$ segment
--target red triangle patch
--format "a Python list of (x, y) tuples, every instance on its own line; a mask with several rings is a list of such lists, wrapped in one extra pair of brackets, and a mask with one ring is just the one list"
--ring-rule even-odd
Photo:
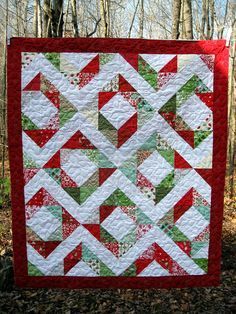
[(136, 113), (125, 123), (124, 123), (118, 131), (118, 148), (122, 146), (137, 130), (137, 113)]
[(60, 96), (59, 98), (60, 94), (59, 91), (52, 89), (53, 90), (48, 90), (44, 92), (44, 94), (52, 103), (57, 109), (59, 109), (60, 103)]
[(51, 205), (59, 205), (59, 203), (43, 188), (41, 188), (27, 203), (26, 205), (31, 206), (41, 206), (46, 205), (44, 206)]
[(196, 94), (202, 102), (204, 102), (212, 111), (213, 109), (213, 93), (209, 92), (205, 93), (196, 93)]
[(165, 73), (163, 72), (168, 73), (172, 72), (176, 73), (177, 71), (177, 56), (176, 56), (168, 62), (159, 72), (160, 73)]
[(60, 149), (57, 153), (56, 151), (56, 155), (55, 153), (51, 158), (43, 167), (44, 168), (60, 168), (61, 164), (60, 166)]
[(180, 276), (184, 276), (189, 275), (176, 261), (172, 260), (172, 266), (170, 272), (170, 274), (172, 274)]
[(70, 252), (64, 259), (64, 270), (65, 274), (71, 269), (81, 260), (82, 254), (82, 244), (80, 243), (77, 247)]
[(67, 238), (80, 224), (75, 218), (73, 218), (63, 207), (62, 212), (62, 229), (63, 239)]
[(102, 223), (113, 211), (116, 207), (117, 206), (102, 205), (102, 207), (101, 205), (99, 209), (100, 211), (100, 223)]
[(205, 181), (211, 186), (212, 186), (212, 181), (213, 177), (212, 173), (212, 169), (202, 169), (194, 168)]
[(122, 57), (137, 71), (138, 71), (138, 54), (126, 53), (121, 53)]
[(100, 225), (98, 224), (83, 224), (83, 225), (96, 239), (100, 241)]
[(176, 204), (174, 207), (174, 223), (190, 208), (193, 204), (193, 189), (191, 188)]
[(61, 185), (63, 188), (70, 187), (77, 187), (77, 184), (67, 175), (65, 171), (61, 169)]
[(136, 91), (123, 76), (119, 74), (119, 91), (122, 92), (136, 92)]
[(165, 269), (170, 270), (172, 268), (172, 264), (173, 260), (172, 259), (160, 246), (155, 243), (154, 248), (155, 246), (155, 260)]
[(117, 168), (99, 168), (99, 186), (101, 186), (104, 182), (105, 181), (113, 174), (116, 169)]
[(24, 169), (24, 179), (26, 185), (34, 176), (39, 170), (40, 169), (32, 168), (30, 169)]
[(99, 92), (98, 103), (98, 109), (101, 110), (104, 105), (115, 95), (118, 93), (116, 92)]
[(118, 258), (119, 258), (119, 243), (117, 242), (110, 242), (106, 243), (107, 242), (103, 243), (104, 246)]
[(54, 130), (42, 129), (40, 130), (26, 130), (24, 131), (39, 147), (43, 147), (52, 137), (57, 131), (58, 130)]
[(137, 274), (137, 275), (141, 273), (153, 260), (154, 259), (146, 258), (140, 258), (136, 260), (135, 263)]
[(177, 131), (178, 134), (193, 148), (194, 148), (194, 131), (184, 130), (182, 131)]
[(191, 242), (189, 241), (178, 241), (180, 242), (175, 242), (183, 252), (185, 252), (189, 257), (191, 253)]
[(45, 258), (47, 258), (55, 249), (61, 242), (61, 241), (31, 241), (29, 242), (32, 246), (39, 254)]
[(27, 85), (23, 90), (26, 91), (40, 91), (41, 83), (41, 73), (38, 73)]
[(189, 166), (189, 163), (179, 154), (175, 151), (174, 160), (174, 167), (178, 169), (179, 168), (185, 169), (190, 168), (192, 168), (190, 164)]
[(98, 73), (99, 71), (99, 54), (93, 58), (81, 71), (80, 73)]
[(135, 264), (136, 266), (137, 274), (141, 273), (154, 259), (155, 257), (155, 243), (154, 243), (145, 250), (140, 257), (136, 260)]
[(207, 55), (204, 54), (200, 55), (200, 57), (202, 60), (206, 65), (209, 69), (209, 70), (213, 72), (214, 68), (214, 57), (211, 55)]
[(79, 131), (77, 131), (63, 146), (62, 148), (67, 149), (95, 149), (95, 145), (94, 147), (91, 142)]

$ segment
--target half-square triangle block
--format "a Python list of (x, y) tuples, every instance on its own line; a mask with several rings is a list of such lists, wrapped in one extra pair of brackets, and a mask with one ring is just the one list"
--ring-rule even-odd
[(116, 94), (113, 98), (111, 98), (106, 105), (104, 105), (100, 111), (104, 116), (117, 130), (124, 124), (125, 124), (128, 119), (132, 117), (132, 116), (136, 111), (134, 107), (121, 95), (120, 94)]

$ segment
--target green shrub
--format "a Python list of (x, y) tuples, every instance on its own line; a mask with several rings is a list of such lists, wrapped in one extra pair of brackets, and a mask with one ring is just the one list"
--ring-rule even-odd
[(1, 186), (0, 195), (0, 209), (8, 207), (10, 204), (10, 178), (8, 177), (4, 178), (0, 178), (0, 188)]
[(13, 286), (13, 270), (12, 259), (8, 256), (4, 255), (6, 256), (0, 256), (0, 291), (4, 291), (11, 290)]

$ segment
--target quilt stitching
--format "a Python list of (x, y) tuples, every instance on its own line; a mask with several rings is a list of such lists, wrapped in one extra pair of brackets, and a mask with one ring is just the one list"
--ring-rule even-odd
[(162, 55), (152, 54), (132, 55), (132, 60), (136, 60), (136, 66), (118, 54), (91, 53), (59, 53), (33, 54), (22, 53), (22, 114), (25, 186), (29, 275), (106, 276), (143, 276), (198, 275), (207, 273), (208, 260), (210, 204), (211, 188), (202, 175), (211, 169), (212, 145), (212, 115), (211, 104), (213, 89), (213, 70), (214, 56), (194, 55)]
[[(21, 116), (24, 186), (24, 210), (27, 250), (27, 276), (31, 283), (50, 278), (62, 278), (83, 280), (80, 286), (102, 285), (109, 286), (109, 277), (151, 280), (147, 286), (155, 286), (153, 279), (159, 277), (164, 286), (174, 286), (163, 279), (179, 278), (188, 285), (192, 278), (201, 278), (212, 274), (212, 236), (212, 222), (216, 221), (212, 213), (216, 193), (212, 195), (212, 188), (216, 189), (213, 173), (216, 165), (212, 159), (216, 154), (213, 138), (219, 124), (214, 106), (217, 66), (215, 54), (191, 53), (143, 53), (96, 52), (71, 52), (47, 52), (39, 49), (35, 52), (21, 51)], [(124, 286), (135, 286), (129, 280)], [(96, 276), (98, 281), (88, 281)]]

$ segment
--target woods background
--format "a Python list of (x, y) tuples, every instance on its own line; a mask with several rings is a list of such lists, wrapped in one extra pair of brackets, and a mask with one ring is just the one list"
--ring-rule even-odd
[(236, 115), (235, 94), (235, 48), (236, 26), (236, 0), (89, 0), (0, 0), (0, 32), (1, 36), (0, 49), (0, 62), (1, 66), (0, 89), (0, 165), (1, 169), (0, 180), (0, 208), (9, 208), (9, 195), (10, 191), (9, 168), (7, 156), (7, 143), (6, 120), (7, 111), (6, 106), (6, 64), (7, 44), (10, 37), (108, 37), (131, 38), (166, 39), (206, 40), (213, 39), (223, 39), (227, 38), (230, 48), (229, 89), (228, 124), (229, 128), (227, 178), (231, 197), (234, 192), (234, 173), (235, 167), (236, 133), (235, 119)]

